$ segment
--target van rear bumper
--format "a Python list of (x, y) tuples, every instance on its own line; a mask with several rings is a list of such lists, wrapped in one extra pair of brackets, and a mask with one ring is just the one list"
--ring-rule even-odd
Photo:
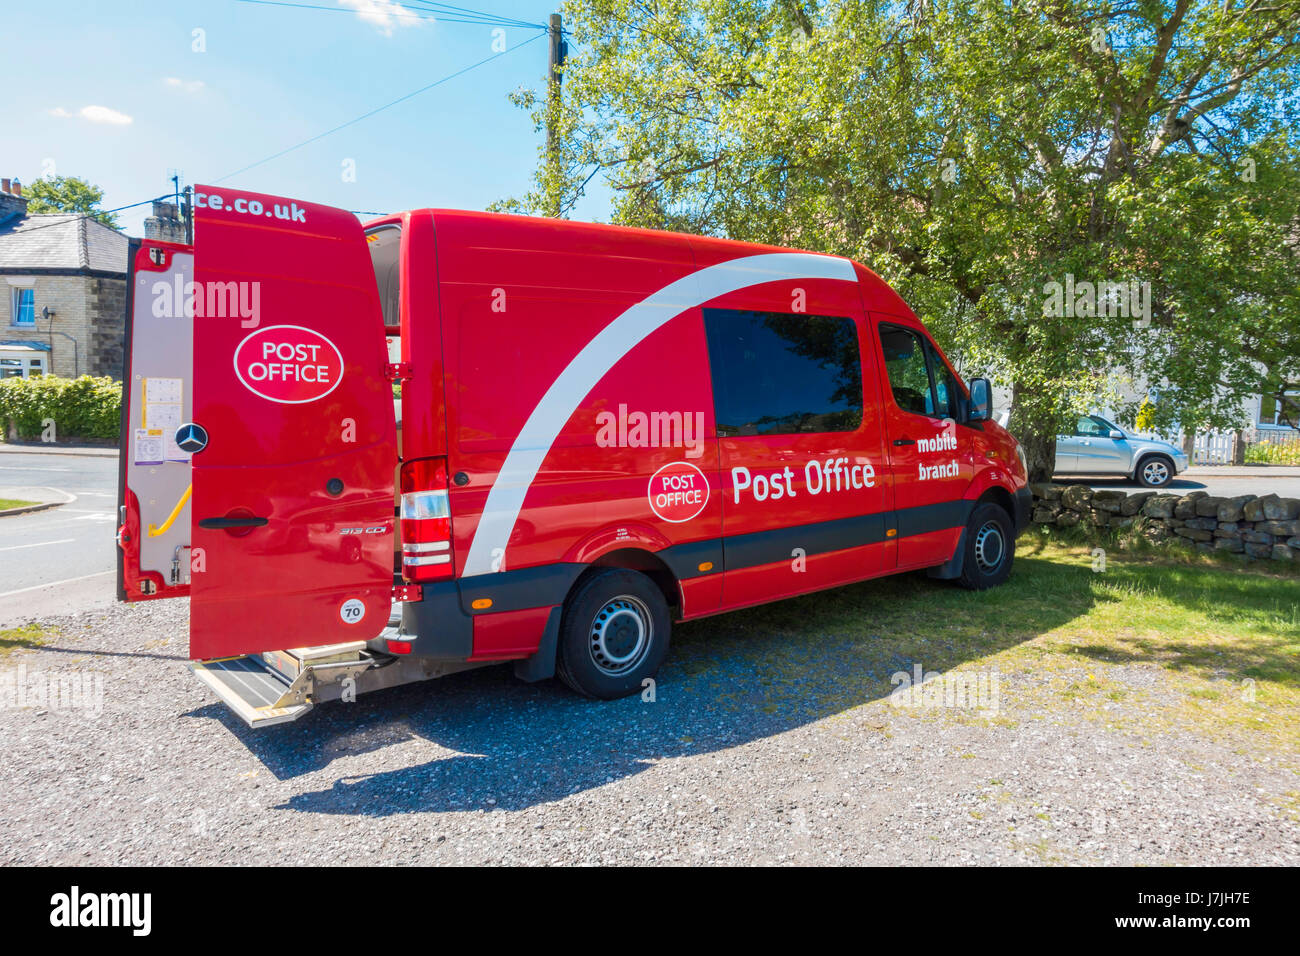
[(1029, 525), (1033, 506), (1032, 493), (1027, 485), (1016, 490), (1014, 498), (1015, 510), (1014, 520), (1015, 524), (1015, 534), (1017, 538)]
[[(561, 605), (573, 584), (587, 566), (579, 563), (557, 563), (454, 580), (422, 584), (422, 600), (403, 603), (401, 624), (396, 638), (411, 641), (411, 656), (443, 661), (465, 661), (474, 656), (474, 616)], [(489, 601), (485, 607), (476, 610), (474, 604)]]

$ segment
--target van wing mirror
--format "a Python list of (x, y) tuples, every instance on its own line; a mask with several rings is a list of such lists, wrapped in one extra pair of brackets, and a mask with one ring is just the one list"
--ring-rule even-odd
[(991, 416), (991, 382), (986, 378), (978, 377), (971, 380), (969, 384), (970, 396), (968, 406), (967, 421), (972, 422), (988, 420)]

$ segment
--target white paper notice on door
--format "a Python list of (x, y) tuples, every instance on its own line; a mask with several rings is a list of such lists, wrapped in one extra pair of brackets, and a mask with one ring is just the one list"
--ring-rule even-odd
[(162, 429), (139, 428), (134, 431), (133, 455), (134, 463), (138, 465), (145, 465), (162, 464), (164, 460), (165, 448), (164, 434)]
[(151, 377), (145, 379), (145, 403), (171, 403), (180, 404), (183, 400), (183, 383), (181, 378)]
[(154, 377), (144, 380), (144, 408), (142, 425), (149, 431), (159, 430), (163, 437), (163, 458), (168, 461), (189, 462), (190, 456), (175, 444), (175, 433), (183, 422), (183, 383), (181, 379)]

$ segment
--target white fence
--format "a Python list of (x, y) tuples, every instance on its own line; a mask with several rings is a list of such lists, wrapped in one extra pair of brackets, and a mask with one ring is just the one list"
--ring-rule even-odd
[[(1197, 433), (1191, 456), (1192, 464), (1204, 465), (1231, 464), (1237, 459), (1237, 434), (1231, 431)], [(1292, 429), (1251, 429), (1241, 430), (1242, 456), (1248, 461), (1254, 456), (1247, 454), (1253, 446), (1267, 446), (1273, 449), (1287, 449), (1294, 455), (1300, 455), (1300, 431)], [(1181, 432), (1171, 436), (1158, 436), (1180, 448), (1184, 448), (1184, 436)]]
[(1192, 464), (1232, 464), (1234, 459), (1234, 452), (1235, 434), (1228, 432), (1197, 434), (1191, 456)]

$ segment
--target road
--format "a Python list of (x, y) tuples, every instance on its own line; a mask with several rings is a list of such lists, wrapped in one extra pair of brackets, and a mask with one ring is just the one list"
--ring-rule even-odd
[(0, 628), (44, 614), (107, 605), (114, 597), (117, 459), (45, 453), (6, 453), (0, 456), (0, 486), (32, 485), (49, 487), (76, 496), (74, 501), (49, 510), (0, 518)]
[[(1199, 472), (1189, 476), (1181, 475), (1160, 491), (1164, 493), (1181, 494), (1202, 490), (1214, 496), (1230, 497), (1249, 494), (1260, 496), (1272, 493), (1284, 497), (1300, 498), (1300, 476), (1273, 475), (1261, 476), (1231, 475), (1209, 475)], [(1068, 479), (1057, 479), (1061, 484), (1086, 483), (1094, 489), (1113, 489), (1133, 493), (1147, 490), (1131, 479), (1072, 480)]]

